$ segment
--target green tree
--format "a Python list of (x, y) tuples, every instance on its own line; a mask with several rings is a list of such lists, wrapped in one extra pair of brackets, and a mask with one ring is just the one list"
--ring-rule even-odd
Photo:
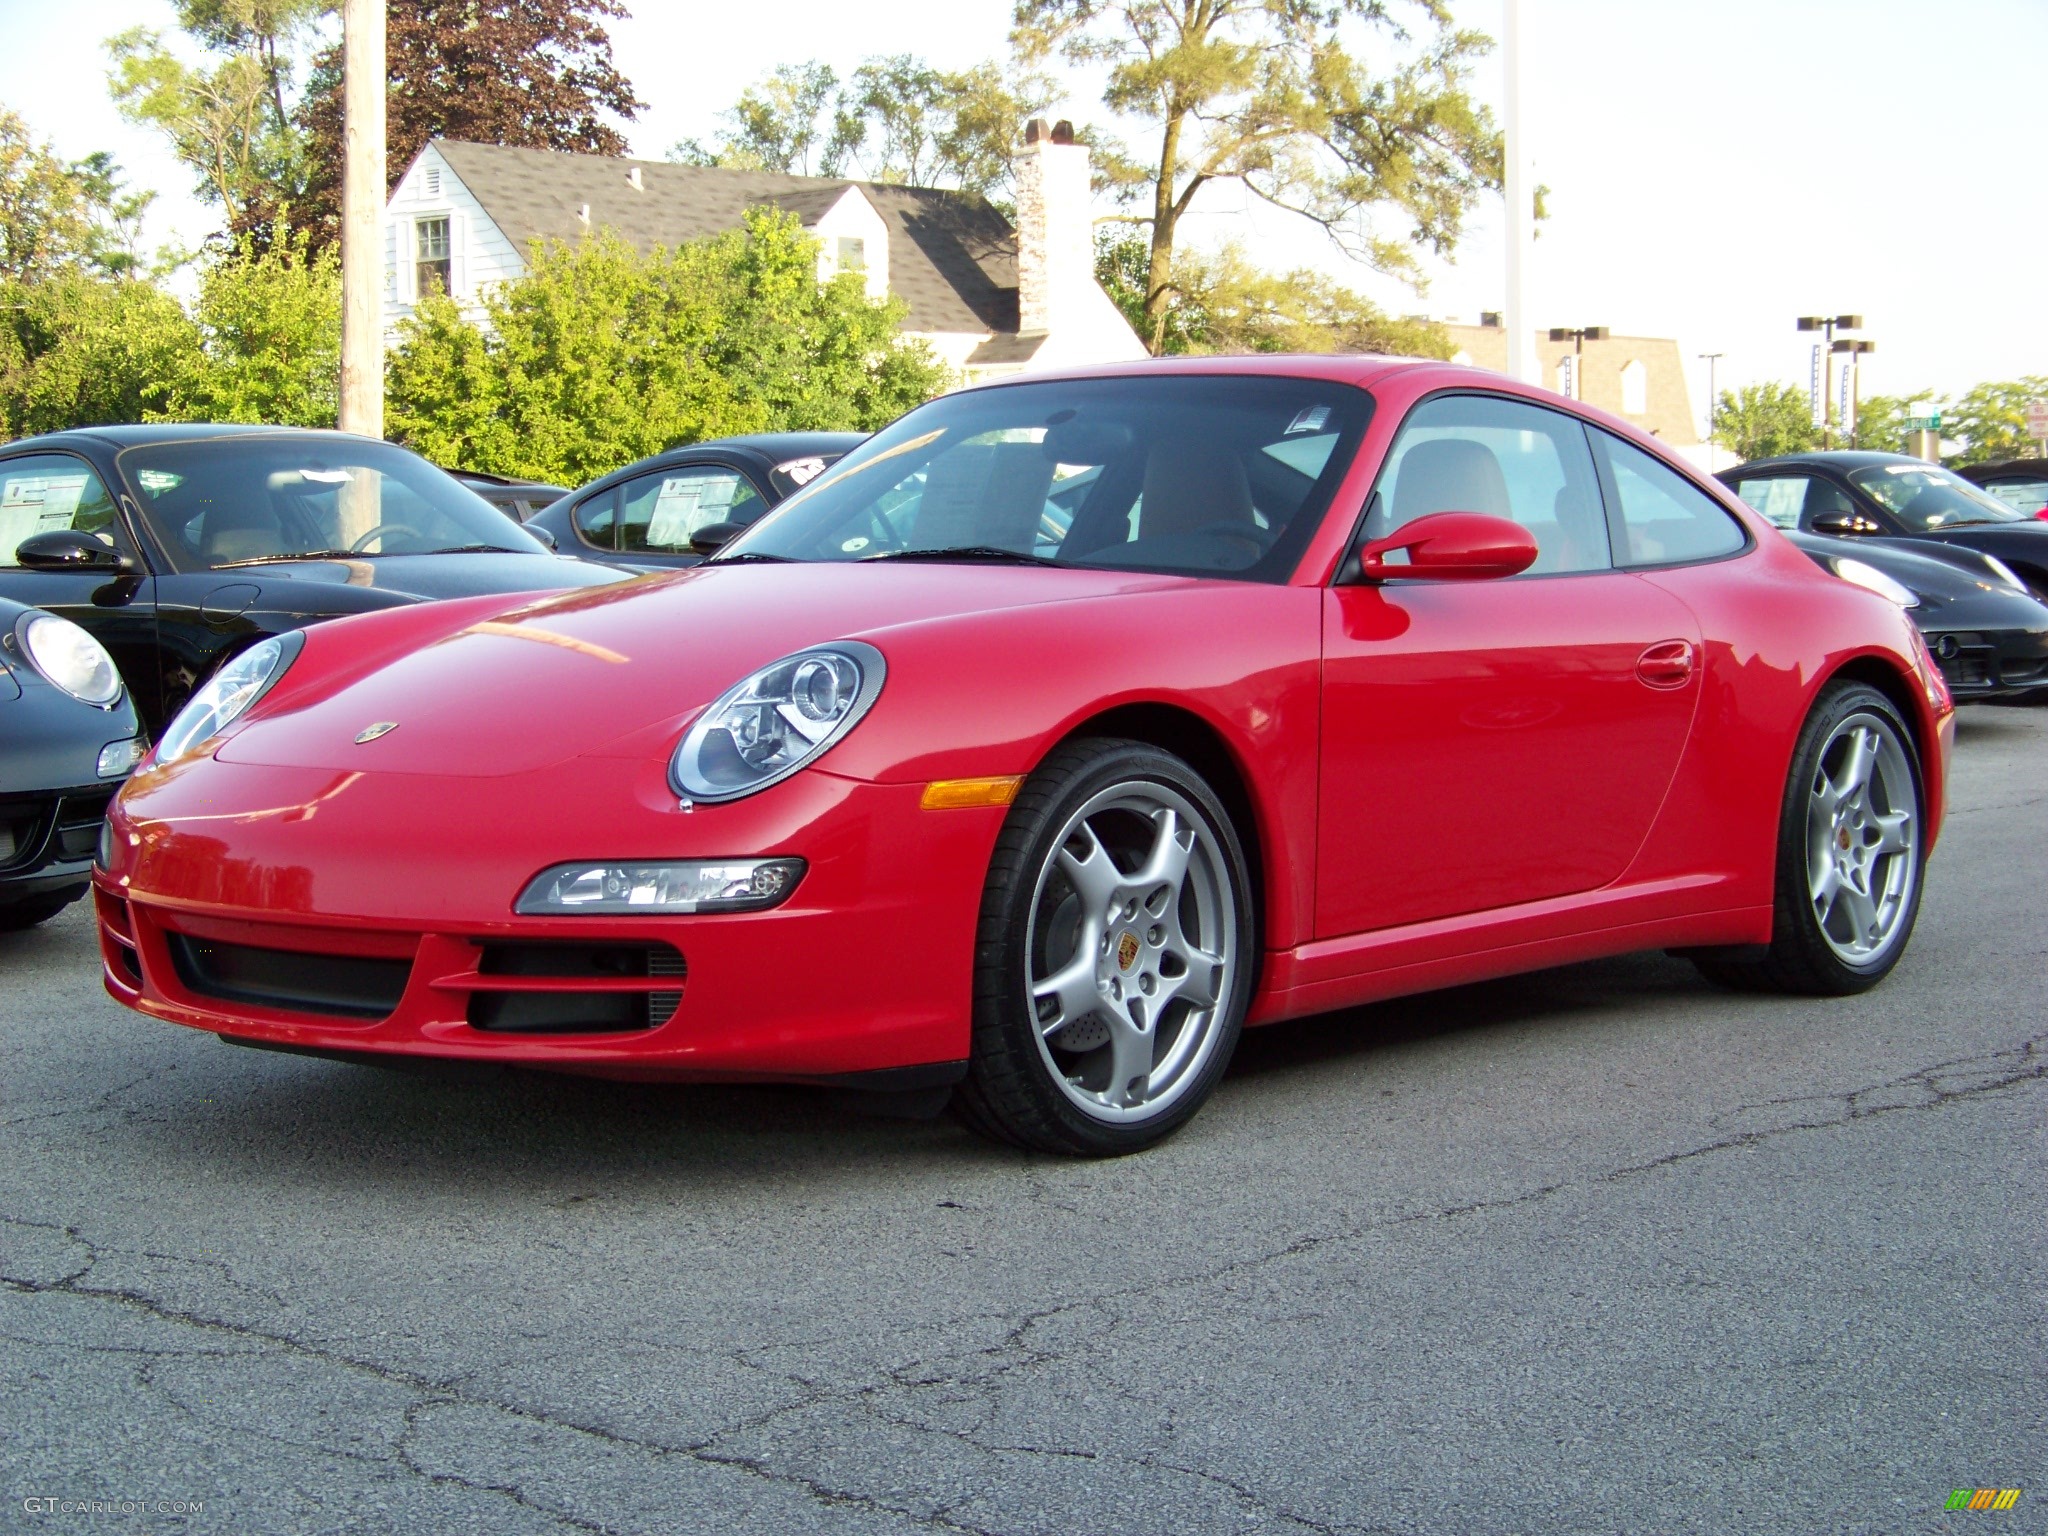
[[(387, 7), (387, 173), (393, 186), (425, 144), (436, 137), (490, 144), (621, 156), (628, 142), (610, 119), (631, 120), (644, 105), (614, 63), (606, 21), (627, 14), (620, 0), (395, 0)], [(320, 246), (339, 239), (343, 125), (341, 49), (336, 45), (320, 52), (294, 119), (307, 138), (308, 184), (294, 220)]]
[(246, 237), (206, 261), (195, 307), (201, 345), (171, 385), (165, 406), (151, 415), (184, 420), (332, 427), (337, 421), (340, 365), (341, 290), (337, 251), (312, 251), (307, 237), (284, 231), (267, 248)]
[(483, 325), (471, 322), (445, 297), (425, 301), (405, 324), (387, 372), (387, 420), (393, 435), (438, 462), (578, 483), (679, 442), (750, 430), (874, 429), (945, 386), (946, 374), (923, 347), (899, 338), (900, 302), (871, 303), (856, 274), (818, 281), (816, 244), (792, 216), (754, 209), (741, 229), (643, 255), (605, 230), (573, 246), (535, 244), (526, 274), (487, 296)]
[(827, 176), (856, 175), (868, 180), (969, 191), (1008, 204), (1013, 161), (1026, 121), (1058, 99), (1058, 86), (1043, 74), (1009, 72), (991, 60), (961, 71), (940, 70), (911, 54), (866, 59), (844, 83), (830, 66), (817, 61), (781, 66), (751, 88), (723, 116), (728, 130), (714, 146), (687, 139), (670, 150), (671, 158), (694, 164)]
[(73, 266), (32, 282), (0, 281), (0, 438), (99, 424), (140, 421), (168, 410), (173, 383), (195, 365), (200, 345), (199, 331), (176, 299), (153, 284), (131, 278), (108, 278)]
[(92, 223), (86, 194), (76, 173), (46, 144), (37, 144), (22, 117), (0, 106), (0, 277), (31, 280), (81, 260), (90, 247)]
[[(1139, 157), (1148, 168), (1133, 221), (1149, 227), (1150, 251), (1142, 333), (1158, 351), (1164, 344), (1179, 225), (1202, 186), (1235, 179), (1262, 200), (1320, 225), (1347, 253), (1384, 272), (1416, 276), (1415, 244), (1444, 255), (1454, 249), (1472, 206), (1502, 181), (1501, 147), (1490, 114), (1468, 91), (1472, 63), (1492, 47), (1484, 35), (1452, 26), (1447, 0), (1412, 0), (1413, 10), (1434, 29), (1419, 46), (1390, 49), (1413, 42), (1386, 0), (1015, 0), (1013, 44), (1029, 64), (1058, 55), (1081, 67), (1108, 68), (1104, 102), (1114, 113), (1151, 125), (1156, 149)], [(1368, 216), (1382, 209), (1401, 215), (1408, 227), (1403, 241), (1374, 234)], [(1389, 62), (1384, 72), (1350, 50), (1346, 22)]]
[(1862, 450), (1902, 453), (1907, 449), (1907, 421), (1910, 404), (1929, 397), (1924, 393), (1896, 396), (1874, 395), (1858, 401), (1854, 428), (1849, 446)]
[(1806, 391), (1791, 383), (1760, 383), (1722, 392), (1714, 415), (1715, 439), (1744, 461), (1810, 450), (1820, 445), (1821, 433), (1812, 423), (1812, 407)]
[[(1394, 318), (1369, 300), (1320, 273), (1305, 268), (1278, 274), (1258, 269), (1238, 246), (1228, 245), (1208, 256), (1186, 251), (1178, 253), (1162, 321), (1160, 353), (1239, 354), (1266, 352), (1344, 352), (1449, 358), (1454, 350), (1443, 328), (1427, 320)], [(1134, 326), (1142, 323), (1150, 279), (1150, 245), (1141, 235), (1103, 231), (1097, 235), (1097, 277)]]
[(198, 195), (221, 208), (231, 237), (268, 242), (277, 224), (305, 194), (307, 166), (304, 138), (291, 116), (292, 52), (331, 8), (331, 0), (178, 0), (179, 27), (203, 52), (202, 62), (190, 63), (166, 44), (163, 32), (140, 26), (108, 39), (109, 83), (115, 104), (126, 121), (155, 130), (169, 142), (178, 158), (198, 175)]
[(1964, 465), (2033, 456), (2041, 451), (2027, 433), (2024, 410), (2031, 400), (2048, 398), (2048, 376), (2034, 375), (2014, 380), (1979, 383), (1951, 402), (1943, 403), (1943, 434), (1963, 445), (1955, 461)]

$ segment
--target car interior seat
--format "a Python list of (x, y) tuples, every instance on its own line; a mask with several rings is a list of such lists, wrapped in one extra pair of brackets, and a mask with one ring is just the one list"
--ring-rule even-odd
[(267, 509), (240, 502), (226, 503), (215, 501), (205, 512), (197, 553), (207, 565), (214, 566), (230, 562), (286, 553), (282, 533), (275, 515)]
[(1243, 529), (1246, 543), (1262, 551), (1249, 480), (1239, 455), (1228, 445), (1210, 441), (1163, 440), (1149, 446), (1142, 483), (1139, 537), (1147, 539), (1195, 534), (1206, 530), (1225, 531)]

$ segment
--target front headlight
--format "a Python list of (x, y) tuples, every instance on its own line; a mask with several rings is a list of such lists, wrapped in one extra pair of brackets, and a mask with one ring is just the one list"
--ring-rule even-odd
[(1834, 571), (1840, 578), (1874, 592), (1906, 610), (1919, 606), (1919, 598), (1913, 591), (1879, 569), (1859, 560), (1844, 557), (1832, 559), (1830, 563)]
[(228, 660), (188, 701), (166, 729), (157, 749), (157, 763), (166, 764), (191, 755), (196, 749), (245, 713), (284, 673), (303, 645), (303, 632), (295, 631), (283, 636), (266, 638)]
[(79, 701), (100, 708), (109, 708), (120, 699), (123, 689), (122, 679), (110, 655), (86, 630), (69, 620), (50, 613), (32, 612), (24, 616), (16, 629), (18, 643), (27, 659), (47, 681)]
[(844, 736), (873, 705), (887, 671), (880, 651), (857, 641), (841, 641), (800, 651), (761, 669), (713, 702), (687, 731), (671, 760), (671, 781), (678, 794), (693, 801), (727, 802), (757, 792), (800, 770)]
[(805, 861), (797, 857), (735, 860), (626, 863), (573, 863), (554, 866), (533, 879), (515, 902), (515, 912), (528, 915), (746, 912), (775, 907), (789, 896), (806, 869)]
[(1986, 554), (1981, 557), (2001, 582), (2013, 588), (2024, 592), (2028, 590), (2027, 586), (2010, 567), (1993, 555)]

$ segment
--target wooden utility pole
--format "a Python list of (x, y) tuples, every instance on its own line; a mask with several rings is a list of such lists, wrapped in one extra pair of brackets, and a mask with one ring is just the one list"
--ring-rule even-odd
[(344, 309), (339, 424), (342, 430), (383, 437), (383, 329), (381, 301), (384, 278), (383, 217), (386, 199), (386, 0), (344, 0), (344, 153), (341, 252)]
[(1522, 124), (1522, 34), (1519, 0), (1505, 0), (1503, 61), (1505, 73), (1503, 109), (1504, 187), (1507, 244), (1506, 283), (1503, 318), (1507, 331), (1507, 372), (1511, 377), (1528, 382), (1537, 382), (1541, 376), (1533, 355), (1531, 323), (1527, 303), (1528, 267), (1534, 217), (1534, 197), (1527, 180), (1528, 162)]

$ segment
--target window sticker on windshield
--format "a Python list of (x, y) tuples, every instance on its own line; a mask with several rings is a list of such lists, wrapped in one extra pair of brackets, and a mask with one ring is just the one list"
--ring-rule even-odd
[(1282, 436), (1321, 431), (1326, 427), (1332, 409), (1326, 405), (1305, 408), (1296, 414)]
[(696, 529), (725, 518), (739, 483), (735, 477), (707, 478), (700, 475), (665, 478), (651, 513), (646, 542), (650, 548), (681, 548), (687, 545)]

